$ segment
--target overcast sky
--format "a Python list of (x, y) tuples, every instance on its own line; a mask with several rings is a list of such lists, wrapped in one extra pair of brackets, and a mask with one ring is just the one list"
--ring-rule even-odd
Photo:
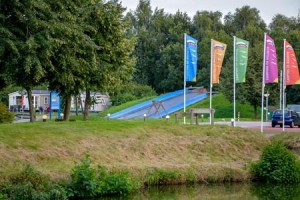
[[(198, 11), (206, 10), (211, 11), (220, 11), (223, 13), (223, 17), (229, 12), (234, 13), (236, 8), (239, 8), (245, 5), (248, 5), (256, 8), (260, 11), (260, 15), (267, 24), (270, 23), (274, 15), (278, 14), (282, 14), (288, 17), (297, 16), (300, 9), (300, 0), (151, 0), (151, 6), (153, 10), (157, 7), (160, 9), (164, 9), (166, 13), (174, 13), (178, 10), (183, 12), (187, 12), (190, 17), (194, 16), (197, 10)], [(121, 0), (123, 6), (128, 8), (126, 10), (135, 10), (138, 4), (139, 0)]]

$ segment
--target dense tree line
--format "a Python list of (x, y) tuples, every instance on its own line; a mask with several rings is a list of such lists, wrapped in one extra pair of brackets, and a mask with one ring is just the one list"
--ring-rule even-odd
[[(25, 89), (30, 99), (32, 88), (46, 83), (49, 89), (58, 91), (64, 100), (64, 118), (68, 119), (70, 110), (71, 96), (77, 95), (84, 90), (86, 95), (84, 118), (88, 120), (88, 109), (91, 102), (89, 94), (91, 90), (110, 91), (113, 97), (133, 87), (126, 87), (135, 83), (149, 87), (144, 91), (150, 91), (149, 86), (159, 93), (172, 91), (183, 88), (183, 58), (184, 53), (183, 34), (186, 33), (198, 39), (198, 75), (196, 83), (189, 83), (194, 86), (209, 87), (210, 59), (210, 39), (216, 39), (228, 45), (222, 70), (220, 84), (214, 86), (214, 90), (223, 92), (228, 99), (232, 99), (232, 87), (233, 35), (240, 37), (250, 42), (250, 47), (248, 69), (246, 77), (246, 83), (237, 85), (237, 100), (251, 102), (256, 113), (260, 103), (261, 79), (262, 69), (263, 33), (268, 32), (275, 40), (280, 68), (282, 65), (283, 38), (287, 39), (293, 45), (298, 58), (300, 54), (300, 21), (299, 16), (289, 18), (279, 14), (275, 16), (269, 26), (262, 20), (257, 9), (245, 6), (225, 15), (222, 22), (223, 13), (219, 12), (199, 11), (191, 18), (186, 13), (179, 11), (174, 14), (167, 13), (162, 9), (152, 8), (149, 0), (140, 0), (135, 10), (128, 12), (124, 17), (125, 11), (118, 0), (77, 0), (71, 1), (59, 0), (55, 1), (47, 0), (2, 0), (0, 4), (0, 89), (5, 89), (9, 85), (18, 86)], [(287, 89), (288, 102), (300, 102), (300, 86), (292, 86)], [(271, 93), (271, 103), (276, 104), (280, 86), (273, 84), (267, 86), (266, 90), (277, 91)], [(33, 106), (30, 100), (31, 121), (34, 120)]]
[[(71, 1), (59, 0), (55, 1), (47, 0), (4, 0), (0, 2), (0, 30), (1, 34), (0, 43), (0, 54), (1, 88), (3, 88), (8, 84), (14, 84), (23, 88), (27, 91), (28, 99), (32, 99), (32, 89), (37, 86), (47, 82), (49, 89), (58, 91), (64, 100), (64, 117), (66, 121), (69, 117), (71, 98), (72, 95), (78, 95), (82, 90), (86, 90), (86, 96), (84, 118), (88, 119), (88, 114), (87, 110), (91, 102), (90, 95), (91, 90), (97, 88), (98, 90), (107, 91), (127, 81), (131, 76), (134, 64), (131, 59), (131, 55), (133, 48), (133, 40), (126, 36), (125, 31), (127, 25), (123, 20), (124, 9), (118, 1), (90, 0), (79, 0)], [(29, 102), (31, 121), (34, 121), (34, 112), (32, 101)]]
[[(215, 39), (227, 44), (228, 46), (224, 61), (219, 85), (214, 85), (214, 90), (223, 92), (229, 100), (232, 100), (233, 84), (233, 35), (250, 41), (249, 58), (245, 84), (236, 84), (237, 90), (237, 100), (243, 102), (248, 102), (253, 106), (256, 118), (261, 99), (262, 68), (263, 54), (263, 42), (264, 32), (270, 34), (275, 40), (278, 56), (279, 67), (282, 68), (282, 59), (283, 39), (285, 38), (292, 44), (297, 55), (300, 56), (300, 16), (289, 18), (279, 14), (274, 16), (269, 26), (261, 19), (258, 9), (247, 6), (236, 9), (234, 13), (229, 13), (224, 16), (224, 21), (222, 21), (222, 12), (199, 11), (194, 15), (192, 19), (185, 13), (179, 11), (174, 14), (165, 13), (163, 9), (152, 9), (149, 0), (140, 0), (136, 10), (129, 13), (125, 16), (129, 19), (132, 28), (128, 32), (137, 39), (134, 53), (137, 59), (136, 68), (134, 75), (134, 80), (139, 83), (150, 85), (159, 93), (171, 91), (183, 88), (183, 64), (184, 50), (183, 33), (187, 33), (198, 39), (198, 77), (195, 86), (200, 86), (209, 87), (210, 67), (210, 39)], [(288, 103), (295, 102), (300, 102), (300, 86), (292, 86), (287, 89), (287, 97)], [(278, 103), (279, 95), (279, 84), (268, 84), (265, 89), (271, 91), (270, 103), (274, 104)]]

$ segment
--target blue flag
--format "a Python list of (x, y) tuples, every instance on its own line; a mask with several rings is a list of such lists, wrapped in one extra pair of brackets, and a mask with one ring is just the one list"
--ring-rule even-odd
[(198, 61), (197, 54), (197, 40), (187, 35), (185, 40), (186, 42), (185, 47), (187, 48), (185, 49), (186, 53), (186, 58), (185, 56), (186, 62), (186, 67), (185, 65), (186, 75), (186, 82), (190, 81), (192, 82), (196, 82), (197, 64), (197, 59)]

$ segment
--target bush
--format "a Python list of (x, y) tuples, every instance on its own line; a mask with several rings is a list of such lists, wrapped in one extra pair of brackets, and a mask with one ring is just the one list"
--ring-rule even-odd
[(71, 188), (73, 192), (75, 198), (92, 198), (107, 195), (126, 194), (131, 192), (139, 187), (139, 185), (136, 181), (132, 180), (126, 172), (108, 172), (104, 167), (100, 167), (96, 170), (90, 166), (91, 162), (90, 157), (86, 156), (79, 165), (76, 165), (72, 171), (71, 178), (72, 178), (71, 183)]
[(100, 189), (99, 193), (102, 195), (121, 195), (130, 193), (139, 187), (139, 185), (137, 182), (130, 178), (129, 174), (126, 172), (107, 172), (106, 168), (100, 167), (99, 168), (99, 173)]
[(112, 104), (115, 106), (120, 105), (127, 102), (139, 99), (146, 97), (155, 96), (157, 95), (155, 91), (149, 86), (145, 85), (141, 85), (134, 83), (129, 83), (120, 88), (119, 87), (120, 91), (117, 94), (113, 95), (111, 95)]
[(295, 183), (300, 182), (300, 167), (299, 162), (294, 154), (287, 149), (283, 144), (279, 143), (274, 143), (265, 147), (259, 161), (256, 163), (252, 164), (251, 169), (252, 174), (254, 180), (267, 182), (280, 183)]
[(95, 170), (91, 168), (90, 163), (91, 165), (91, 161), (89, 156), (86, 156), (81, 162), (81, 164), (75, 166), (72, 171), (71, 178), (71, 188), (73, 192), (76, 197), (87, 197), (85, 198), (95, 197), (97, 194), (98, 187), (99, 187), (97, 179)]
[(6, 106), (4, 104), (0, 103), (0, 123), (12, 123), (14, 118), (14, 114), (8, 111)]
[(57, 184), (52, 183), (48, 177), (44, 175), (37, 171), (29, 165), (26, 165), (24, 169), (19, 173), (11, 176), (7, 184), (1, 186), (0, 193), (8, 199), (40, 199), (51, 199), (64, 200), (69, 197), (68, 192), (61, 186)]

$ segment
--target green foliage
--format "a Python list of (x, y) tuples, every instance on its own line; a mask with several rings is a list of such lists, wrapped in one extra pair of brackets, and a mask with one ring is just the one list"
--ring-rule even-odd
[(90, 163), (91, 165), (91, 161), (89, 156), (85, 156), (87, 157), (81, 161), (81, 163), (75, 166), (72, 171), (71, 178), (71, 187), (73, 191), (75, 196), (80, 197), (92, 197), (96, 196), (98, 188), (98, 183), (96, 178), (96, 174), (95, 170), (91, 168)]
[(130, 193), (136, 189), (140, 187), (139, 186), (138, 182), (133, 180), (129, 175), (127, 172), (115, 172), (111, 173), (107, 172), (105, 168), (101, 167), (98, 168), (99, 172), (99, 176), (101, 176), (97, 178), (100, 180), (100, 187), (99, 194), (102, 195), (122, 195)]
[(96, 170), (90, 166), (91, 164), (90, 156), (86, 156), (81, 162), (81, 163), (75, 166), (72, 171), (71, 178), (72, 178), (70, 186), (74, 194), (74, 197), (85, 198), (91, 198), (106, 195), (116, 195), (116, 194), (120, 195), (127, 194), (138, 188), (139, 186), (136, 181), (132, 180), (127, 173), (123, 172), (108, 172), (104, 167), (98, 167), (98, 170)]
[[(32, 199), (36, 200), (41, 199), (52, 199), (63, 200), (67, 199), (70, 195), (65, 188), (61, 186), (50, 181), (49, 177), (45, 176), (33, 168), (29, 165), (26, 165), (24, 169), (21, 172), (10, 177), (9, 182), (4, 185), (0, 186), (0, 191), (3, 195), (2, 196), (11, 199), (15, 200), (22, 199)], [(1, 194), (0, 198), (1, 199)]]
[(173, 170), (167, 169), (169, 170), (161, 169), (151, 169), (153, 170), (148, 170), (148, 172), (146, 176), (146, 184), (151, 185), (157, 185), (174, 184), (179, 183), (181, 180), (182, 176), (179, 172), (178, 170)]
[(123, 87), (119, 88), (119, 92), (111, 96), (112, 104), (115, 106), (123, 104), (127, 102), (140, 99), (151, 96), (155, 96), (156, 94), (156, 92), (149, 86), (145, 85), (141, 85), (134, 83), (128, 83), (130, 84), (125, 84)]
[(8, 111), (7, 107), (4, 104), (0, 103), (0, 124), (3, 123), (12, 123), (14, 118), (14, 114)]
[(283, 144), (279, 143), (273, 143), (273, 144), (266, 146), (261, 156), (259, 162), (252, 164), (251, 169), (252, 174), (254, 180), (267, 182), (282, 183), (295, 183), (300, 182), (300, 164), (295, 155), (286, 148)]

